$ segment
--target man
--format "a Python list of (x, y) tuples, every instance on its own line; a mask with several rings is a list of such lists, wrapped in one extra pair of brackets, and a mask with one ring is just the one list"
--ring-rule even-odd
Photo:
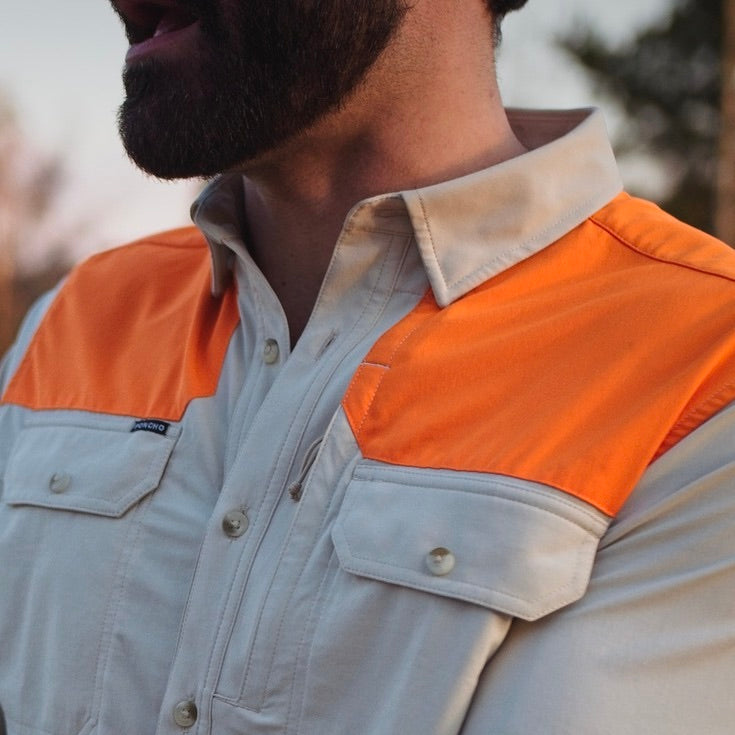
[(92, 257), (34, 309), (4, 365), (0, 457), (4, 480), (0, 510), (0, 696), (12, 735), (152, 733), (411, 735), (569, 733), (731, 733), (735, 722), (731, 685), (735, 652), (735, 555), (732, 430), (735, 419), (735, 260), (727, 247), (624, 194), (598, 112), (503, 112), (493, 77), (493, 46), (502, 16), (524, 0), (293, 0), (259, 3), (242, 0), (113, 0), (130, 40), (120, 125), (127, 151), (142, 168), (161, 177), (209, 176), (221, 171), (192, 208), (196, 225)]

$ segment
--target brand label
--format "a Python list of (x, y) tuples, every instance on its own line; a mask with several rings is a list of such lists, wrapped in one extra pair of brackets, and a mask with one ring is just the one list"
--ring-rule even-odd
[(130, 432), (145, 431), (155, 433), (161, 435), (166, 435), (169, 428), (170, 424), (166, 422), (152, 419), (145, 419), (141, 420), (136, 420)]

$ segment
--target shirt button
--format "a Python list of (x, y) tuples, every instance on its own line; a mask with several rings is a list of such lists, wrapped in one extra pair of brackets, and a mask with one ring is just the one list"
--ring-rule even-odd
[(54, 473), (49, 480), (49, 488), (54, 493), (62, 493), (68, 489), (71, 483), (71, 477), (65, 473)]
[(455, 556), (451, 551), (443, 547), (439, 547), (434, 549), (427, 554), (426, 561), (427, 566), (430, 572), (437, 576), (443, 576), (450, 573), (453, 569), (455, 565)]
[(227, 513), (224, 517), (222, 523), (222, 527), (225, 534), (230, 537), (235, 538), (242, 536), (247, 531), (249, 524), (249, 520), (245, 512), (241, 510), (235, 510)]
[(190, 700), (182, 701), (175, 705), (173, 712), (173, 717), (175, 722), (179, 727), (186, 728), (192, 727), (196, 722), (198, 714), (196, 704)]
[(267, 339), (264, 344), (263, 355), (264, 362), (267, 364), (273, 364), (277, 362), (279, 358), (279, 349), (278, 342), (274, 339)]

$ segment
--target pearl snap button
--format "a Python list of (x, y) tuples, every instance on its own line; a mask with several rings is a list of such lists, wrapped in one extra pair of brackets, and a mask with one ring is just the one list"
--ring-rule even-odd
[(182, 701), (175, 705), (173, 713), (173, 717), (176, 724), (180, 727), (185, 728), (189, 728), (193, 726), (197, 719), (198, 713), (196, 705), (193, 701), (189, 700), (185, 701)]
[(277, 362), (279, 358), (279, 347), (277, 341), (274, 339), (267, 339), (264, 344), (263, 355), (264, 362), (267, 364), (273, 364)]
[(430, 572), (437, 576), (443, 576), (451, 572), (455, 565), (455, 556), (451, 551), (443, 547), (439, 547), (434, 549), (427, 554), (426, 561), (427, 566)]
[(59, 472), (52, 475), (49, 481), (49, 488), (54, 493), (62, 493), (68, 489), (71, 483), (71, 477), (65, 473)]
[(234, 510), (225, 514), (222, 523), (222, 527), (225, 534), (230, 537), (235, 538), (242, 536), (246, 531), (249, 525), (249, 519), (245, 512), (241, 510)]

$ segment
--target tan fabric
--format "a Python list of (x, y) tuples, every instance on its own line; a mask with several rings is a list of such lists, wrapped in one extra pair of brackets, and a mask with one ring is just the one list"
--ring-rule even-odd
[[(489, 473), (397, 466), (363, 458), (340, 403), (350, 379), (372, 345), (416, 306), (430, 287), (439, 304), (454, 303), (490, 275), (498, 277), (592, 215), (620, 191), (619, 180), (598, 113), (514, 115), (512, 120), (535, 151), (499, 167), (419, 192), (388, 194), (356, 205), (345, 224), (311, 319), (292, 353), (283, 311), (242, 243), (242, 181), (236, 176), (219, 180), (203, 195), (193, 213), (213, 252), (213, 292), (223, 295), (234, 278), (240, 320), (228, 345), (214, 395), (196, 397), (163, 434), (154, 430), (155, 416), (128, 416), (58, 407), (47, 412), (9, 403), (0, 406), (0, 696), (12, 735), (117, 735), (127, 733), (242, 735), (448, 735), (606, 733), (729, 734), (735, 721), (735, 701), (730, 695), (735, 639), (731, 591), (735, 583), (731, 439), (734, 411), (727, 409), (682, 440), (647, 471), (615, 523), (584, 502), (537, 482)], [(53, 296), (37, 307), (3, 366), (3, 385), (15, 374)], [(145, 282), (118, 283), (112, 290), (148, 298)], [(76, 360), (61, 333), (52, 360)], [(197, 722), (183, 730), (175, 716), (195, 712)]]

